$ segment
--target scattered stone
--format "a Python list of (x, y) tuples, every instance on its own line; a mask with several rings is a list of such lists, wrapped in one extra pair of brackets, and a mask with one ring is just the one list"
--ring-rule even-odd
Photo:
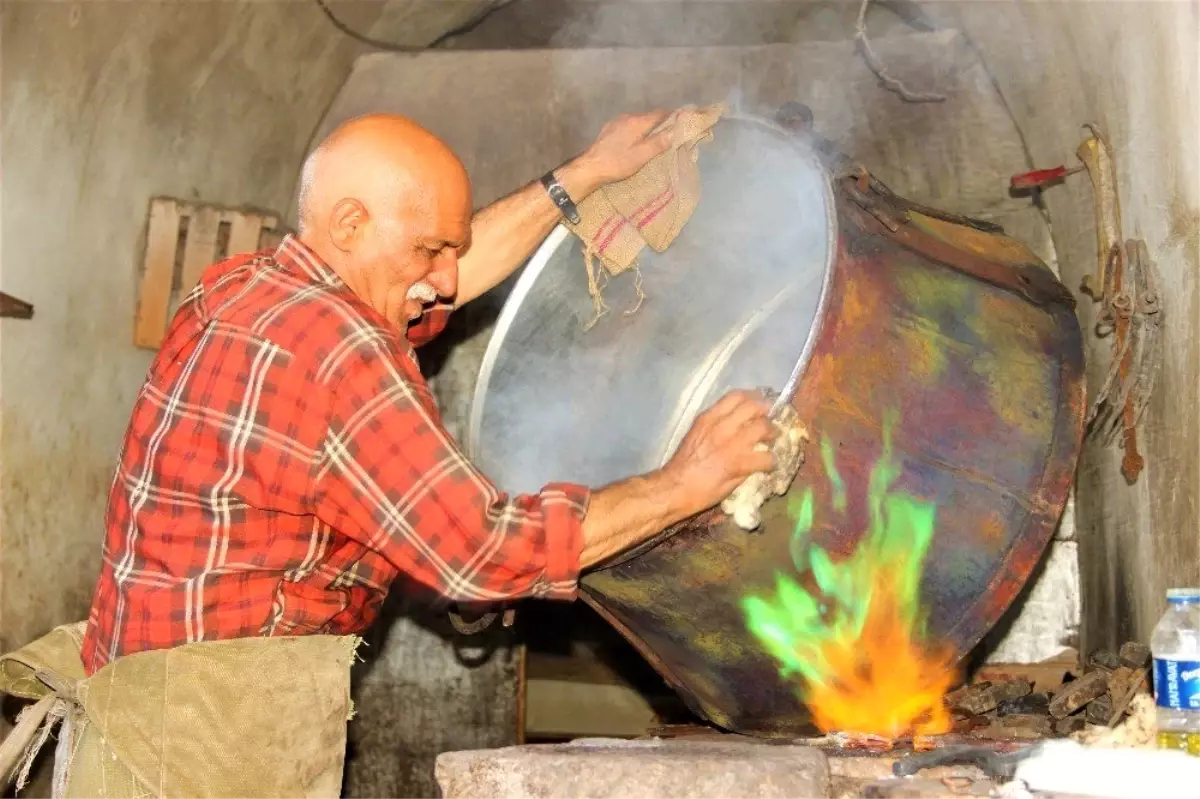
[(1106, 694), (1097, 698), (1087, 705), (1084, 716), (1087, 723), (1102, 726), (1108, 726), (1109, 721), (1113, 713), (1113, 703)]
[(1088, 666), (1104, 669), (1110, 671), (1120, 667), (1121, 663), (1118, 655), (1108, 650), (1097, 650), (1091, 654)]
[(986, 680), (995, 683), (1004, 682), (1018, 677), (1034, 681), (1034, 692), (1052, 692), (1062, 685), (1068, 675), (1073, 677), (1083, 673), (1079, 667), (1082, 659), (1077, 651), (1069, 647), (1055, 656), (1037, 664), (985, 664), (976, 671), (974, 679), (978, 681)]
[(1071, 738), (1085, 745), (1118, 748), (1154, 748), (1157, 730), (1156, 719), (1156, 707), (1153, 697), (1148, 694), (1137, 694), (1131, 703), (1128, 716), (1113, 728), (1090, 726), (1083, 730), (1072, 734)]
[(993, 725), (970, 733), (971, 737), (987, 740), (1003, 741), (1010, 740), (1039, 740), (1047, 737), (1039, 731), (1021, 727), (1006, 727), (998, 725)]
[(1029, 680), (1018, 679), (996, 684), (989, 682), (980, 682), (955, 692), (948, 698), (953, 709), (971, 715), (982, 715), (997, 709), (1001, 702), (1019, 699), (1029, 694), (1032, 690), (1033, 685)]
[(1119, 707), (1124, 703), (1134, 689), (1135, 684), (1142, 682), (1141, 689), (1148, 689), (1148, 682), (1144, 681), (1146, 674), (1143, 668), (1121, 666), (1112, 672), (1108, 679), (1107, 694), (1114, 708)]
[(1046, 715), (1022, 714), (1004, 716), (999, 721), (999, 725), (1006, 728), (1028, 730), (1044, 737), (1051, 736), (1054, 732), (1054, 721)]
[(1080, 731), (1084, 729), (1086, 721), (1082, 715), (1075, 715), (1058, 720), (1055, 724), (1055, 733), (1060, 736), (1067, 736)]
[(993, 683), (986, 681), (982, 681), (956, 690), (947, 696), (947, 700), (951, 708), (969, 715), (981, 715), (996, 708), (999, 702), (992, 693)]
[(1000, 702), (1009, 701), (1019, 699), (1029, 695), (1033, 689), (1033, 682), (1023, 679), (1017, 679), (1003, 683), (997, 685), (995, 689)]
[(1065, 718), (1078, 710), (1107, 691), (1108, 673), (1102, 670), (1097, 670), (1084, 675), (1078, 679), (1063, 685), (1061, 689), (1055, 693), (1050, 702), (1049, 710), (1051, 716), (1057, 719)]
[(996, 783), (986, 779), (964, 783), (957, 781), (948, 784), (941, 780), (918, 778), (892, 778), (865, 785), (860, 795), (866, 799), (960, 799), (965, 796), (989, 796)]
[(1122, 645), (1119, 651), (1119, 659), (1122, 665), (1134, 669), (1143, 669), (1147, 664), (1151, 654), (1149, 647), (1138, 642), (1131, 641)]
[(982, 727), (988, 726), (991, 722), (989, 714), (983, 715), (957, 717), (953, 720), (953, 733), (965, 734)]
[(1019, 714), (1048, 714), (1051, 695), (1047, 692), (1038, 692), (1014, 699), (1005, 700), (998, 705), (997, 712), (1000, 717)]

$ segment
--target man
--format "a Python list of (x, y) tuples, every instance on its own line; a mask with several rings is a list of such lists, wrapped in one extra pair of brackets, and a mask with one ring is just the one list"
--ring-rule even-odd
[(178, 311), (137, 400), (110, 495), (102, 569), (80, 651), (84, 671), (77, 725), (59, 748), (60, 761), (74, 750), (69, 792), (112, 795), (114, 790), (154, 795), (336, 795), (340, 788), (351, 656), (359, 633), (373, 621), (391, 582), (401, 574), (452, 600), (486, 602), (521, 597), (574, 598), (579, 572), (724, 499), (748, 474), (773, 468), (772, 456), (755, 448), (775, 437), (762, 397), (735, 391), (700, 416), (666, 467), (598, 489), (553, 483), (536, 495), (509, 497), (475, 469), (443, 428), (413, 351), (441, 331), (451, 310), (488, 291), (517, 269), (560, 218), (546, 183), (578, 202), (602, 185), (631, 175), (669, 145), (671, 128), (647, 135), (670, 115), (660, 112), (616, 119), (578, 159), (474, 215), (465, 167), (442, 141), (407, 119), (379, 114), (346, 122), (321, 143), (303, 166), (298, 237), (287, 237), (276, 252), (236, 257), (210, 267)]

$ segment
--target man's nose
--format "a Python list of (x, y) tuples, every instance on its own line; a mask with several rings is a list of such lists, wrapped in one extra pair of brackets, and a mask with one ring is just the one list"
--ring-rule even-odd
[(439, 296), (449, 299), (456, 296), (458, 280), (458, 257), (457, 252), (450, 250), (437, 259), (437, 263), (435, 267), (426, 278), (427, 282), (438, 292)]

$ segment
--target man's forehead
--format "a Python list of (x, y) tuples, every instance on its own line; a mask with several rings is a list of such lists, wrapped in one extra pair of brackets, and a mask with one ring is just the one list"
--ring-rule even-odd
[(470, 214), (453, 213), (455, 214), (433, 214), (424, 236), (426, 245), (435, 244), (439, 246), (449, 245), (457, 248), (465, 245), (469, 242), (470, 234)]

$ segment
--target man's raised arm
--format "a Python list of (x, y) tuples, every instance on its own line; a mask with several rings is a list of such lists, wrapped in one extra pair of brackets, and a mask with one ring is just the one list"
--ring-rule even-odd
[[(535, 181), (475, 213), (472, 220), (470, 248), (460, 257), (458, 289), (455, 306), (460, 307), (496, 286), (521, 266), (560, 220), (562, 215), (539, 181)], [(604, 127), (595, 141), (584, 153), (554, 171), (555, 177), (577, 205), (601, 186), (629, 177), (670, 145), (673, 121), (650, 136), (651, 131), (670, 117), (672, 112), (661, 111), (618, 117)]]

